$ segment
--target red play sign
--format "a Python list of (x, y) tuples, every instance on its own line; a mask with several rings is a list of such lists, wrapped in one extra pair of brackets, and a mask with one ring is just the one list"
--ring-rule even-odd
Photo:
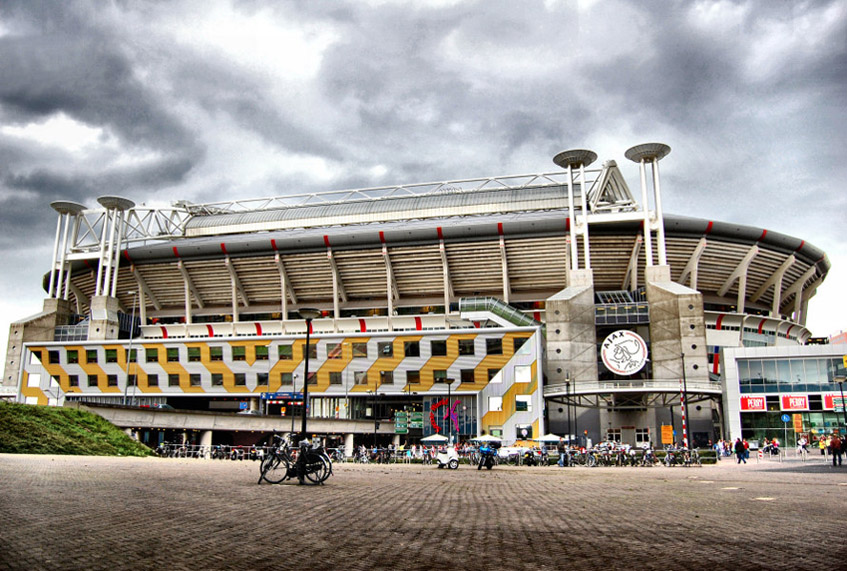
[(781, 395), (781, 406), (782, 410), (809, 410), (808, 401), (808, 395)]
[(742, 411), (766, 411), (766, 400), (764, 396), (742, 396), (740, 399), (740, 407)]

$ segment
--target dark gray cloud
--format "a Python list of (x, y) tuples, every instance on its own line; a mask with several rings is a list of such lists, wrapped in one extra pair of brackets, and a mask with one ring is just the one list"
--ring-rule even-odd
[[(755, 225), (798, 236), (828, 250), (835, 264), (829, 280), (844, 284), (836, 259), (847, 267), (847, 241), (835, 232), (847, 207), (842, 181), (846, 179), (847, 8), (843, 1), (667, 2), (468, 1), (432, 6), (416, 2), (270, 2), (208, 3), (198, 0), (171, 2), (38, 2), (0, 1), (0, 245), (6, 249), (50, 247), (55, 219), (48, 202), (61, 197), (91, 204), (101, 194), (124, 194), (138, 202), (183, 199), (206, 201), (553, 170), (552, 155), (567, 147), (593, 148), (602, 159), (617, 159), (634, 192), (638, 184), (636, 166), (622, 158), (628, 146), (656, 139), (672, 145), (673, 153), (661, 163), (666, 211)], [(44, 141), (26, 130), (63, 116), (91, 139), (75, 147), (62, 139)], [(49, 263), (33, 255), (33, 269), (17, 279), (36, 283)], [(829, 284), (817, 295), (833, 300)]]

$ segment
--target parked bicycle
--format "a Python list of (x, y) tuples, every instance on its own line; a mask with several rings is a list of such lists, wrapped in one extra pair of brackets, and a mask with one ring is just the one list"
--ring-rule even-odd
[(258, 481), (259, 485), (263, 479), (272, 484), (278, 484), (288, 479), (296, 479), (302, 484), (307, 480), (314, 484), (322, 484), (332, 473), (332, 461), (321, 446), (313, 446), (307, 441), (302, 441), (296, 450), (292, 449), (287, 439), (275, 433), (272, 438), (273, 447), (260, 464), (260, 476)]

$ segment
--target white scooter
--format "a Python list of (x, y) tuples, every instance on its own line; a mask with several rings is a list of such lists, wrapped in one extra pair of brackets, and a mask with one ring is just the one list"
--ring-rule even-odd
[(437, 464), (439, 469), (442, 469), (446, 467), (454, 470), (458, 468), (459, 464), (459, 457), (454, 447), (450, 446), (438, 451), (436, 458)]

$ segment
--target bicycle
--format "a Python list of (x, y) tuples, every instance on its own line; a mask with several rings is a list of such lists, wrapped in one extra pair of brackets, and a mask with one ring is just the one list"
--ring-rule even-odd
[(297, 478), (302, 484), (306, 479), (315, 484), (322, 484), (332, 473), (332, 462), (322, 447), (313, 447), (306, 441), (301, 442), (299, 450), (293, 452), (290, 446), (288, 440), (281, 436), (273, 434), (274, 446), (260, 464), (260, 476), (257, 483), (260, 484), (263, 479), (272, 484), (278, 484), (288, 479)]

